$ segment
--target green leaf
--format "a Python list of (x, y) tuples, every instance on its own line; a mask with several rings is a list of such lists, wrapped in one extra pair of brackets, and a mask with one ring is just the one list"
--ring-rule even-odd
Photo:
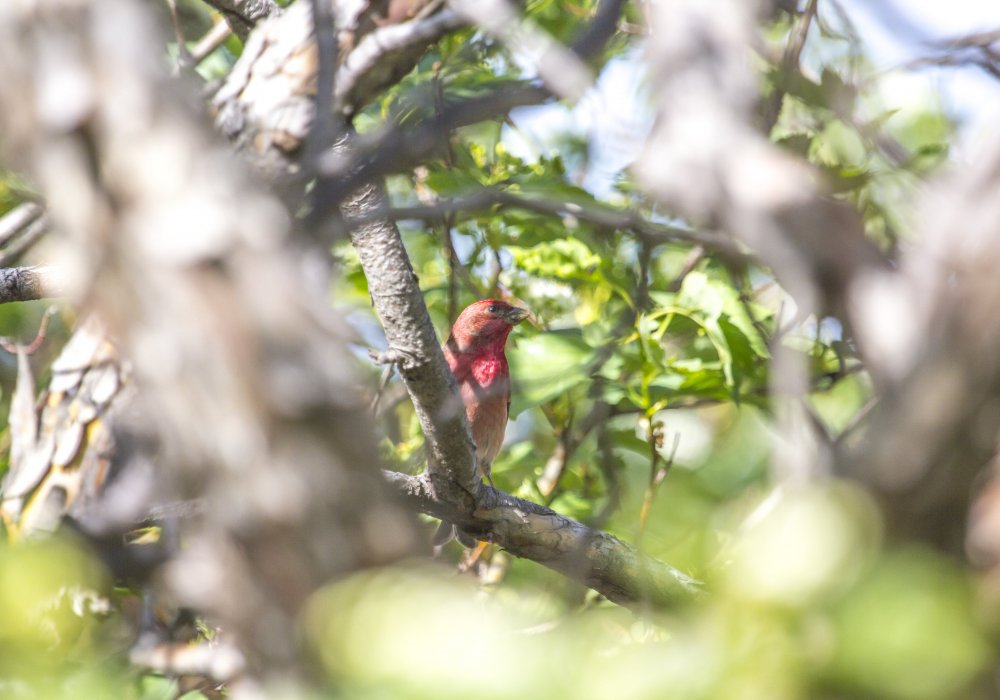
[(970, 696), (958, 690), (972, 681), (989, 662), (990, 646), (978, 624), (969, 584), (951, 561), (928, 551), (911, 548), (884, 558), (869, 578), (854, 590), (838, 608), (835, 615), (837, 647), (833, 661), (833, 669), (850, 683), (867, 691), (866, 696), (913, 699)]
[(584, 242), (574, 238), (561, 238), (548, 243), (543, 243), (530, 247), (511, 246), (506, 249), (512, 256), (517, 267), (530, 274), (562, 280), (594, 280), (597, 276), (597, 270), (601, 263), (601, 258), (592, 252)]
[(593, 349), (585, 343), (578, 328), (543, 333), (518, 340), (515, 348), (508, 350), (513, 383), (511, 417), (515, 417), (523, 411), (556, 398), (572, 388), (591, 380), (585, 370), (593, 356)]

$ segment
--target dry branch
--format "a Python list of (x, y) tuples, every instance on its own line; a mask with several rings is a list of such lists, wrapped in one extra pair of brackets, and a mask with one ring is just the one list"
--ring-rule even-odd
[(535, 503), (515, 497), (485, 485), (473, 511), (469, 512), (442, 499), (426, 476), (415, 477), (389, 472), (386, 477), (406, 500), (419, 511), (456, 524), (471, 534), (499, 545), (516, 556), (535, 561), (572, 579), (579, 581), (615, 602), (629, 607), (668, 606), (691, 599), (699, 590), (698, 582), (670, 566), (643, 554), (636, 548), (602, 531), (593, 529)]
[(6, 303), (36, 300), (60, 296), (65, 292), (65, 286), (61, 276), (56, 269), (48, 266), (36, 267), (0, 268), (0, 303)]

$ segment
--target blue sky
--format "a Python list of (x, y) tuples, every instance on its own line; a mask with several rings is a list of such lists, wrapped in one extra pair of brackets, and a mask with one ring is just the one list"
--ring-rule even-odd
[[(931, 42), (945, 40), (977, 32), (1000, 29), (1000, 0), (867, 0), (839, 0), (856, 27), (868, 50), (867, 54), (879, 69), (890, 70), (928, 54), (928, 46)], [(914, 99), (919, 99), (921, 89), (939, 95), (946, 110), (961, 120), (961, 142), (967, 146), (992, 133), (1000, 122), (1000, 81), (975, 68), (933, 68), (910, 71), (908, 77), (884, 81), (886, 92), (898, 91), (896, 98), (905, 100), (908, 89)]]

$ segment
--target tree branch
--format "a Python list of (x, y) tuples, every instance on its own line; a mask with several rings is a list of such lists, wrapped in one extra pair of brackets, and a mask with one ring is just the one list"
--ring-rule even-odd
[[(361, 39), (354, 50), (348, 54), (337, 70), (334, 100), (335, 110), (344, 113), (352, 113), (372, 98), (376, 86), (381, 90), (384, 77), (373, 80), (370, 76), (376, 72), (390, 75), (401, 70), (397, 63), (408, 68), (412, 62), (402, 54), (414, 51), (417, 56), (430, 44), (448, 33), (464, 25), (463, 19), (450, 9), (445, 9), (428, 17), (418, 18), (402, 23), (379, 27)], [(390, 56), (396, 56), (391, 60), (385, 60)]]
[(0, 218), (0, 246), (5, 246), (16, 236), (20, 234), (33, 223), (43, 218), (44, 210), (42, 206), (34, 202), (25, 202), (15, 207)]
[(643, 554), (636, 548), (604, 532), (590, 528), (540, 505), (485, 486), (474, 511), (468, 512), (438, 497), (426, 476), (410, 476), (395, 472), (385, 472), (386, 478), (403, 498), (418, 511), (452, 522), (471, 534), (499, 545), (514, 555), (535, 561), (574, 580), (578, 580), (614, 602), (631, 607), (639, 605), (667, 606), (690, 598), (699, 592), (698, 582), (666, 564)]
[[(392, 357), (411, 396), (427, 443), (429, 481), (437, 496), (471, 511), (483, 486), (475, 476), (475, 449), (454, 378), (446, 364), (409, 259), (395, 223), (383, 220), (373, 220), (352, 229), (351, 236), (367, 278), (374, 307), (383, 325)], [(387, 197), (382, 186), (373, 184), (362, 188), (344, 207), (346, 218), (357, 217), (359, 213), (384, 208)]]
[[(351, 193), (391, 172), (404, 169), (411, 164), (429, 156), (446, 144), (452, 131), (456, 128), (506, 114), (516, 107), (540, 104), (552, 97), (552, 92), (544, 86), (527, 82), (498, 89), (487, 95), (474, 97), (458, 102), (434, 117), (409, 128), (397, 125), (388, 128), (373, 142), (356, 144), (349, 159), (336, 154), (321, 172), (321, 177), (336, 181), (320, 211), (320, 216), (348, 199)], [(570, 53), (581, 59), (588, 59), (596, 55), (612, 35), (623, 5), (622, 0), (604, 0), (598, 10), (593, 22), (583, 29), (569, 48)]]
[(64, 293), (64, 286), (61, 277), (53, 267), (15, 267), (13, 268), (0, 268), (0, 303), (4, 303), (28, 301), (60, 296)]
[(730, 237), (712, 232), (650, 221), (635, 211), (622, 210), (595, 203), (591, 204), (522, 195), (495, 188), (488, 188), (450, 199), (442, 200), (430, 204), (405, 207), (389, 207), (364, 213), (363, 218), (350, 220), (348, 224), (361, 224), (382, 218), (394, 220), (434, 220), (451, 213), (484, 210), (494, 206), (519, 208), (538, 213), (559, 216), (568, 215), (601, 229), (628, 230), (652, 244), (675, 242), (691, 243), (709, 248), (734, 261), (751, 262), (755, 259)]
[(207, 3), (216, 9), (222, 14), (233, 31), (241, 40), (245, 42), (249, 34), (259, 21), (278, 13), (281, 8), (274, 0), (206, 0)]

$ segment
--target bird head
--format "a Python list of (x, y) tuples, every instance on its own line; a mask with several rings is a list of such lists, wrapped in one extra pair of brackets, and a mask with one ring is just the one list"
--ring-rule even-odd
[(472, 347), (498, 346), (501, 350), (512, 328), (531, 315), (527, 310), (499, 300), (488, 299), (476, 302), (467, 307), (460, 313), (453, 326), (449, 343), (454, 342), (458, 350), (465, 351)]

